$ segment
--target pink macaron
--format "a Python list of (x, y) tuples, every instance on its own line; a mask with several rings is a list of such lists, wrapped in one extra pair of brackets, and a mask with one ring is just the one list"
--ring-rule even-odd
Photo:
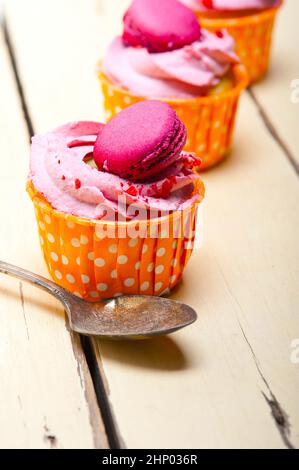
[(177, 0), (134, 0), (124, 16), (124, 25), (123, 40), (125, 44), (135, 47), (145, 47), (150, 52), (165, 52), (181, 48), (194, 42), (200, 38), (200, 27), (197, 19), (195, 15), (192, 11)]
[(94, 160), (99, 169), (133, 181), (144, 181), (159, 175), (164, 170), (174, 163), (180, 154), (186, 142), (186, 128), (173, 109), (165, 103), (153, 100), (139, 102), (122, 111), (109, 121), (99, 134), (94, 147)]

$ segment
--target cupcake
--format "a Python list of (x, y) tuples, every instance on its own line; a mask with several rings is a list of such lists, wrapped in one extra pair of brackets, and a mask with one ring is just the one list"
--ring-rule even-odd
[(181, 0), (181, 2), (194, 10), (202, 26), (214, 32), (220, 29), (225, 28), (236, 41), (236, 52), (247, 69), (250, 81), (252, 83), (262, 78), (268, 70), (269, 65), (273, 27), (278, 10), (282, 4), (282, 0)]
[(106, 125), (93, 122), (77, 122), (64, 125), (46, 134), (33, 137), (32, 142), (30, 168), (27, 189), (34, 204), (42, 249), (48, 269), (55, 282), (77, 295), (90, 301), (126, 294), (162, 295), (177, 284), (192, 253), (198, 205), (204, 197), (204, 187), (198, 175), (192, 171), (193, 166), (198, 164), (198, 160), (194, 155), (182, 151), (186, 140), (186, 128), (173, 109), (166, 104), (158, 101), (143, 101), (132, 106), (120, 113)]
[(193, 12), (176, 0), (134, 0), (124, 17), (123, 37), (116, 37), (109, 46), (107, 53), (99, 68), (99, 76), (104, 96), (104, 104), (107, 120), (129, 105), (144, 99), (159, 99), (170, 105), (186, 125), (188, 134), (185, 150), (197, 153), (202, 161), (200, 169), (204, 169), (217, 163), (225, 157), (231, 148), (235, 118), (240, 94), (247, 84), (247, 73), (234, 52), (234, 41), (224, 30), (214, 33), (201, 29)]

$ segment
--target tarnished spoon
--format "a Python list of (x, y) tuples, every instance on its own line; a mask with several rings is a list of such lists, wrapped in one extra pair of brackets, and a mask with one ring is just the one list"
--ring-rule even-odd
[(73, 295), (53, 282), (47, 279), (16, 266), (0, 261), (0, 272), (26, 281), (48, 292), (61, 301), (68, 315), (70, 326), (73, 330), (84, 335), (94, 335), (100, 337), (119, 339), (138, 338), (169, 334), (193, 323), (197, 318), (196, 312), (190, 307), (184, 304), (167, 298), (150, 296), (136, 295), (121, 296), (113, 299), (92, 303), (83, 300)]

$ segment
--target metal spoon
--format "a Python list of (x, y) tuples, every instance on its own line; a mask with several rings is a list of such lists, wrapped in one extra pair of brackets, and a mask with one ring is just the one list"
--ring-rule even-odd
[(191, 307), (176, 301), (160, 297), (137, 295), (122, 296), (112, 299), (94, 303), (87, 302), (73, 295), (53, 282), (47, 279), (16, 266), (0, 261), (0, 272), (22, 279), (48, 292), (61, 301), (68, 315), (70, 326), (73, 330), (84, 335), (94, 335), (100, 337), (118, 339), (133, 339), (167, 334), (172, 333), (194, 322), (197, 318), (197, 314)]

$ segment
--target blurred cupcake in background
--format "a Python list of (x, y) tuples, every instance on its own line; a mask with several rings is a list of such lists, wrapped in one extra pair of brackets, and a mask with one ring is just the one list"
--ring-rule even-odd
[(262, 78), (266, 73), (269, 67), (273, 29), (277, 13), (282, 4), (282, 0), (179, 0), (184, 4), (192, 9), (196, 14), (202, 27), (214, 32), (219, 30), (225, 28), (234, 39), (236, 43), (236, 51), (242, 62), (246, 67), (248, 72), (250, 84)]
[(125, 15), (123, 21), (124, 25), (122, 37), (116, 37), (112, 42), (104, 59), (99, 66), (99, 76), (104, 96), (104, 104), (107, 120), (129, 105), (144, 99), (159, 99), (170, 105), (186, 125), (188, 134), (185, 150), (197, 153), (202, 161), (200, 169), (205, 169), (221, 161), (228, 153), (231, 147), (236, 113), (240, 94), (247, 85), (247, 74), (234, 51), (234, 40), (223, 30), (217, 30), (215, 34), (201, 28), (194, 13), (176, 0), (134, 0)]

